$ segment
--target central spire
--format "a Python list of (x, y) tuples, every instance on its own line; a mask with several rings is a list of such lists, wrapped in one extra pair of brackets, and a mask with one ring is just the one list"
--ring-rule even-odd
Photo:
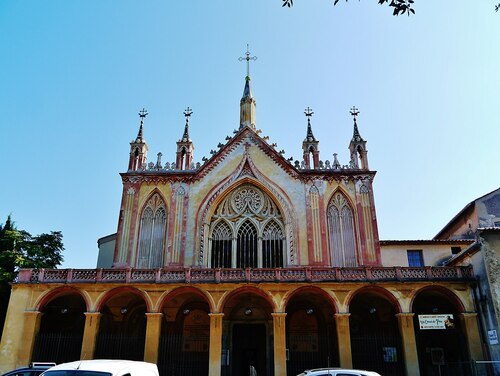
[(245, 127), (249, 127), (255, 130), (256, 128), (256, 102), (253, 96), (250, 84), (250, 80), (249, 64), (250, 60), (257, 60), (257, 56), (250, 56), (249, 48), (247, 43), (247, 52), (245, 53), (245, 57), (241, 57), (237, 60), (242, 61), (246, 60), (247, 70), (247, 74), (245, 78), (245, 84), (244, 88), (243, 95), (240, 102), (240, 129), (243, 129)]

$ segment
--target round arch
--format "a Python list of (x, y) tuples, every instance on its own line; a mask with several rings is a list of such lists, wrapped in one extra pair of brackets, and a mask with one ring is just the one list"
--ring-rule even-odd
[(334, 312), (339, 312), (338, 307), (339, 305), (335, 298), (331, 296), (328, 292), (323, 289), (319, 287), (313, 286), (303, 286), (290, 291), (287, 291), (283, 298), (282, 305), (281, 303), (282, 309), (286, 310), (286, 308), (290, 302), (295, 297), (301, 294), (311, 292), (325, 299), (332, 307)]
[(442, 286), (436, 285), (430, 286), (425, 286), (415, 291), (410, 302), (410, 312), (414, 312), (415, 301), (423, 294), (429, 293), (444, 297), (457, 308), (457, 312), (461, 313), (465, 312), (465, 307), (459, 296), (457, 296), (454, 292), (447, 288)]
[(209, 305), (210, 312), (214, 312), (215, 303), (213, 297), (205, 290), (192, 286), (182, 286), (169, 291), (163, 293), (158, 300), (157, 305), (154, 307), (156, 312), (160, 312), (162, 308), (167, 302), (176, 298), (182, 295), (194, 295), (199, 297), (205, 301)]
[(97, 300), (95, 306), (95, 311), (100, 312), (105, 304), (112, 298), (119, 294), (128, 293), (136, 296), (141, 298), (144, 302), (146, 306), (147, 312), (151, 312), (151, 307), (152, 309), (153, 304), (149, 295), (145, 292), (134, 287), (127, 286), (123, 287), (117, 287), (103, 293)]
[(276, 306), (272, 298), (271, 294), (259, 288), (252, 286), (243, 286), (231, 291), (224, 294), (220, 300), (217, 306), (217, 312), (223, 312), (227, 302), (234, 298), (247, 293), (252, 293), (262, 298), (270, 305), (272, 312), (276, 312)]
[(391, 303), (396, 309), (396, 313), (402, 313), (401, 306), (396, 296), (390, 291), (380, 286), (365, 286), (350, 292), (346, 299), (346, 307), (349, 308), (353, 300), (357, 297), (363, 294), (367, 294), (379, 297), (384, 299)]
[(85, 304), (85, 308), (88, 312), (90, 308), (90, 299), (87, 293), (81, 290), (74, 287), (66, 286), (58, 287), (46, 292), (39, 297), (35, 305), (37, 311), (42, 311), (44, 307), (53, 300), (60, 297), (75, 294), (81, 297)]

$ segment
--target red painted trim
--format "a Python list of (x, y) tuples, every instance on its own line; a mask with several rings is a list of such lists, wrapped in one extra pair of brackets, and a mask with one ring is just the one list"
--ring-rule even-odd
[(320, 225), (322, 244), (322, 252), (323, 258), (322, 266), (330, 266), (329, 257), (329, 247), (327, 234), (326, 211), (325, 202), (323, 193), (320, 193), (319, 198), (319, 205)]
[(397, 314), (402, 312), (400, 304), (397, 298), (388, 290), (382, 287), (378, 286), (367, 286), (359, 289), (354, 292), (349, 298), (346, 304), (349, 308), (355, 298), (360, 296), (364, 294), (373, 295), (383, 298), (389, 301), (396, 308)]
[(204, 292), (205, 290), (199, 289), (195, 287), (189, 286), (183, 286), (175, 289), (171, 291), (161, 299), (160, 303), (158, 307), (159, 311), (161, 311), (166, 303), (182, 295), (195, 295), (202, 298), (209, 306), (211, 312), (214, 312), (215, 308), (212, 305), (211, 301)]
[(117, 230), (117, 234), (113, 259), (113, 263), (118, 261), (118, 255), (120, 247), (121, 241), (121, 234), (123, 230), (123, 220), (124, 216), (125, 208), (126, 193), (130, 187), (130, 185), (126, 183), (123, 183), (123, 187), (121, 203), (120, 207), (118, 223)]
[(314, 254), (314, 247), (315, 247), (313, 239), (313, 232), (311, 200), (311, 194), (310, 190), (312, 186), (305, 184), (304, 187), (305, 194), (306, 214), (306, 226), (307, 228), (306, 233), (307, 238), (308, 262), (309, 265), (315, 265), (319, 264), (315, 261)]
[(85, 303), (86, 311), (89, 311), (90, 303), (85, 295), (79, 290), (75, 288), (67, 286), (58, 287), (48, 292), (38, 303), (36, 307), (36, 311), (43, 311), (44, 307), (53, 300), (62, 296), (71, 295), (79, 295)]
[(292, 292), (284, 298), (284, 302), (283, 306), (285, 307), (285, 311), (291, 300), (298, 298), (298, 296), (303, 294), (307, 296), (308, 294), (313, 293), (317, 293), (325, 299), (332, 307), (334, 312), (338, 312), (338, 308), (336, 303), (334, 299), (324, 290), (318, 287), (314, 286), (305, 286), (297, 289)]
[(270, 306), (272, 312), (276, 312), (276, 307), (271, 297), (262, 290), (252, 286), (243, 286), (234, 290), (222, 299), (224, 300), (221, 303), (221, 312), (223, 312), (227, 303), (232, 299), (237, 297), (242, 294), (247, 293), (253, 293), (263, 298)]
[(117, 287), (105, 293), (98, 301), (96, 307), (96, 312), (100, 312), (106, 303), (113, 297), (121, 293), (128, 292), (143, 299), (146, 306), (146, 312), (151, 312), (152, 308), (149, 301), (146, 297), (146, 293), (136, 288), (127, 286), (120, 286), (122, 287)]
[(382, 265), (379, 236), (377, 220), (376, 216), (375, 203), (373, 192), (373, 188), (371, 182), (367, 181), (366, 184), (369, 191), (370, 204), (372, 217), (372, 227), (373, 237), (375, 244), (374, 243), (376, 258), (376, 265)]
[(418, 299), (420, 295), (426, 292), (431, 291), (437, 292), (445, 298), (449, 300), (450, 304), (454, 305), (459, 313), (465, 313), (465, 308), (460, 300), (456, 294), (450, 290), (444, 287), (437, 285), (430, 285), (432, 286), (427, 285), (418, 290), (414, 295), (410, 303), (410, 312), (414, 311), (413, 307), (416, 299)]

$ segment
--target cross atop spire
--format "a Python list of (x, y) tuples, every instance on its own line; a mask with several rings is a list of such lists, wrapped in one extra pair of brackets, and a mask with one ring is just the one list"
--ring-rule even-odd
[(352, 115), (355, 122), (356, 122), (356, 118), (359, 114), (359, 110), (354, 106), (350, 109), (351, 116)]
[(141, 142), (144, 140), (143, 137), (143, 128), (144, 120), (145, 118), (148, 114), (147, 110), (143, 107), (143, 109), (139, 111), (139, 113), (138, 114), (141, 120), (140, 121), (140, 126), (138, 134), (136, 140), (136, 142)]
[(312, 132), (312, 129), (310, 121), (311, 118), (314, 113), (310, 107), (309, 106), (305, 109), (304, 113), (307, 118), (308, 123), (307, 132), (306, 141), (316, 141), (316, 140)]
[(184, 132), (182, 139), (182, 141), (187, 142), (189, 141), (189, 129), (188, 131), (189, 125), (189, 119), (190, 117), (193, 113), (192, 109), (188, 106), (184, 112), (183, 112), (186, 119), (186, 122)]
[(246, 60), (246, 65), (247, 69), (246, 80), (250, 80), (249, 65), (249, 61), (252, 60), (257, 60), (257, 57), (255, 56), (249, 56), (251, 55), (249, 51), (249, 46), (247, 43), (247, 52), (244, 54), (247, 56), (243, 57), (239, 57), (238, 60), (241, 61)]
[(363, 141), (363, 140), (360, 135), (357, 125), (357, 119), (356, 119), (359, 114), (359, 110), (354, 106), (350, 109), (350, 113), (353, 117), (354, 122), (353, 139), (355, 141)]

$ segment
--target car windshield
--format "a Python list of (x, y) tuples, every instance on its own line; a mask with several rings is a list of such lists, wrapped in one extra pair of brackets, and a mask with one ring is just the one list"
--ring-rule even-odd
[(91, 371), (87, 370), (55, 370), (53, 371), (46, 371), (43, 375), (50, 376), (112, 376), (112, 374), (108, 372)]

